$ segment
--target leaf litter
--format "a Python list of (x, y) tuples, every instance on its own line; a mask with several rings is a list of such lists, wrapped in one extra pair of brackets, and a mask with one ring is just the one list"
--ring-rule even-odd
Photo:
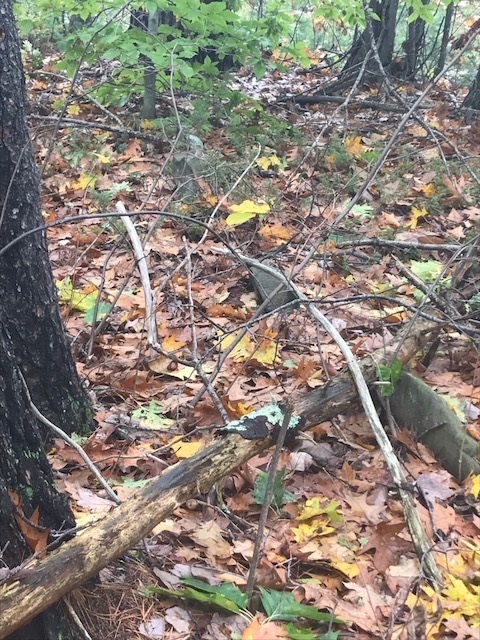
[[(63, 128), (50, 160), (52, 170), (43, 177), (45, 220), (60, 220), (74, 212), (89, 212), (93, 218), (48, 229), (50, 252), (64, 318), (80, 371), (96, 398), (98, 430), (85, 443), (86, 452), (126, 500), (140, 484), (207, 444), (222, 421), (208, 393), (192, 405), (203, 384), (198, 368), (208, 377), (215, 371), (221, 353), (234, 343), (258, 306), (245, 269), (216, 251), (222, 246), (211, 233), (197, 249), (195, 217), (205, 220), (223, 194), (202, 181), (193, 204), (176, 203), (177, 210), (193, 218), (193, 222), (150, 216), (147, 211), (167, 208), (174, 189), (169, 178), (161, 176), (166, 154), (133, 138), (119, 151), (112, 135), (95, 132), (95, 155), (73, 167), (59, 152), (60, 144), (69, 147), (69, 128)], [(364, 417), (353, 406), (351, 412), (309, 431), (314, 439), (347, 446), (340, 466), (333, 475), (318, 467), (311, 456), (299, 461), (297, 452), (282, 453), (283, 487), (293, 499), (271, 509), (257, 583), (272, 593), (286, 592), (297, 604), (335, 613), (359, 638), (376, 638), (392, 628), (393, 637), (401, 638), (410, 617), (421, 616), (432, 637), (473, 638), (478, 625), (479, 516), (474, 514), (469, 484), (459, 487), (422, 446), (403, 433), (397, 434), (396, 449), (419, 491), (418, 506), (421, 521), (438, 549), (446, 581), (440, 594), (419, 583), (421, 570), (405, 528), (401, 505)], [(443, 272), (445, 260), (440, 243), (463, 241), (479, 218), (480, 210), (469, 201), (470, 176), (445, 177), (434, 167), (439, 151), (428, 146), (423, 127), (407, 128), (408, 142), (417, 154), (415, 171), (399, 173), (400, 160), (391, 162), (368, 192), (368, 201), (352, 211), (347, 230), (319, 244), (315, 258), (294, 280), (310, 298), (328, 301), (331, 314), (358, 356), (371, 352), (386, 341), (405, 320), (402, 304), (416, 305), (415, 291), (386, 255), (341, 246), (350, 239), (386, 238), (412, 242), (412, 250), (401, 259), (428, 284)], [(195, 630), (201, 638), (229, 638), (232, 632), (246, 640), (288, 637), (287, 628), (258, 614), (250, 620), (206, 608), (196, 613), (184, 602), (139, 597), (138, 589), (157, 584), (171, 590), (168, 576), (194, 577), (200, 569), (214, 584), (243, 583), (248, 571), (260, 506), (254, 500), (255, 480), (268, 468), (269, 454), (253, 458), (217, 488), (223, 496), (199, 496), (174, 512), (128, 557), (104, 572), (98, 589), (127, 598), (130, 614), (138, 607), (146, 615), (135, 631), (147, 638), (181, 638)], [(304, 243), (342, 210), (321, 187), (326, 177), (340, 193), (354, 171), (361, 177), (377, 144), (390, 132), (394, 119), (382, 119), (381, 134), (359, 133), (373, 116), (360, 110), (351, 115), (349, 134), (342, 144), (326, 137), (318, 142), (323, 153), (314, 154), (301, 166), (302, 144), (286, 140), (256, 160), (261, 171), (250, 174), (244, 195), (229, 194), (210, 227), (237, 246), (249, 245), (249, 254), (259, 256), (283, 246), (281, 266), (287, 274), (301, 261)], [(345, 366), (338, 348), (296, 309), (287, 316), (278, 313), (252, 323), (222, 363), (213, 383), (230, 419), (326, 381)], [(480, 407), (480, 361), (472, 345), (452, 331), (425, 372), (419, 360), (411, 365), (436, 390), (461, 404)], [(153, 186), (153, 198), (137, 223), (140, 230), (151, 231), (144, 248), (155, 297), (158, 336), (164, 353), (153, 355), (146, 347), (144, 295), (132, 255), (118, 219), (98, 220), (93, 215), (120, 198), (130, 212), (141, 208)], [(56, 439), (49, 455), (61, 489), (69, 495), (79, 524), (112, 508), (74, 451)], [(282, 89), (281, 81), (268, 76), (251, 85), (245, 76), (235, 80), (242, 89), (268, 105)], [(208, 148), (240, 167), (246, 160), (230, 146), (221, 125), (203, 140)], [(291, 116), (307, 141), (312, 139), (314, 124), (328, 117), (329, 105), (323, 111)], [(451, 135), (474, 154), (468, 127), (450, 118)], [(34, 143), (40, 158), (48, 146), (48, 136), (39, 132)], [(396, 298), (398, 305), (367, 297), (379, 292)], [(478, 417), (469, 423), (469, 432), (480, 440)], [(414, 251), (421, 244), (438, 245), (438, 250)]]

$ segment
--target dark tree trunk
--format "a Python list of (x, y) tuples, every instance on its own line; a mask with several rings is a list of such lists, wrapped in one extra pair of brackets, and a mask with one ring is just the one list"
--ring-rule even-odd
[[(396, 20), (398, 5), (398, 0), (372, 0), (370, 7), (371, 11), (379, 16), (381, 20), (372, 20), (372, 25), (374, 37), (382, 66), (387, 70), (392, 61), (396, 28)], [(367, 54), (371, 51), (370, 38), (367, 27), (362, 33), (352, 46), (352, 47), (343, 71), (348, 72), (360, 67), (364, 61)], [(367, 68), (370, 74), (379, 75), (377, 64), (373, 56), (371, 55)]]
[[(418, 71), (420, 64), (420, 54), (424, 46), (425, 34), (425, 20), (418, 18), (409, 23), (408, 28), (408, 37), (404, 45), (404, 47), (406, 54), (406, 64), (405, 75), (407, 79), (413, 79)], [(423, 4), (427, 4), (429, 0), (422, 0)], [(413, 9), (409, 9), (409, 14), (413, 13)]]
[(453, 0), (451, 0), (450, 4), (448, 5), (446, 10), (445, 17), (443, 25), (442, 38), (440, 48), (439, 56), (436, 69), (435, 70), (435, 76), (444, 68), (446, 62), (448, 43), (449, 41), (451, 28), (455, 5)]
[[(56, 293), (49, 261), (45, 232), (32, 234), (0, 256), (0, 298), (4, 313), (3, 321), (10, 337), (12, 353), (28, 384), (33, 401), (50, 420), (67, 432), (86, 433), (91, 426), (91, 406), (77, 374), (66, 338), (58, 307)], [(21, 62), (19, 42), (11, 7), (11, 0), (0, 0), (0, 248), (26, 231), (43, 224), (38, 177), (26, 122), (26, 93)]]
[[(42, 446), (42, 438), (24, 387), (24, 378), (38, 408), (65, 431), (86, 431), (91, 425), (91, 406), (81, 385), (67, 344), (58, 306), (48, 255), (45, 233), (36, 233), (21, 241), (0, 257), (0, 554), (2, 570), (16, 570), (33, 552), (40, 550), (74, 527), (75, 523), (66, 498), (56, 491), (52, 472)], [(26, 231), (42, 224), (39, 183), (26, 123), (26, 93), (22, 70), (18, 37), (14, 21), (11, 0), (0, 0), (0, 249)], [(61, 603), (50, 609), (10, 636), (10, 640), (57, 640), (77, 637)]]
[[(150, 58), (142, 54), (140, 58), (144, 71), (144, 83), (143, 104), (141, 113), (141, 117), (148, 120), (152, 120), (156, 118), (156, 81), (157, 75), (155, 65)], [(148, 11), (143, 9), (131, 10), (130, 26), (141, 30), (156, 36), (158, 29), (161, 14), (168, 13), (157, 10)]]
[[(19, 369), (15, 362), (15, 351), (8, 333), (4, 306), (0, 310), (0, 411), (2, 418), (0, 422), (0, 532), (0, 547), (2, 566), (15, 569), (33, 553), (23, 535), (29, 527), (31, 545), (38, 539), (39, 548), (43, 546), (42, 532), (50, 532), (48, 542), (53, 541), (56, 536), (74, 527), (75, 523), (66, 498), (56, 490), (51, 469), (42, 447), (41, 437), (35, 419), (30, 410)], [(76, 637), (60, 604), (34, 619), (30, 624), (9, 636), (9, 640), (45, 640)]]
[(471, 85), (468, 93), (464, 99), (462, 106), (466, 108), (470, 108), (480, 110), (480, 67), (478, 68), (476, 77)]

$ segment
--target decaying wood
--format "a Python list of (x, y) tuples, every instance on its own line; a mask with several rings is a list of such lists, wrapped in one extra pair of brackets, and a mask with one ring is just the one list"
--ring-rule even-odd
[(417, 441), (425, 444), (448, 471), (461, 483), (469, 474), (476, 475), (480, 474), (480, 463), (478, 458), (480, 450), (479, 444), (468, 434), (464, 425), (457, 415), (449, 408), (445, 400), (420, 379), (408, 373), (404, 372), (396, 386), (394, 394), (390, 399), (391, 410), (397, 424), (401, 427), (413, 429)]
[[(220, 438), (194, 456), (179, 463), (151, 482), (101, 520), (92, 525), (45, 558), (27, 563), (16, 578), (0, 587), (0, 638), (4, 638), (97, 573), (103, 568), (136, 544), (160, 522), (188, 499), (208, 491), (214, 484), (245, 462), (271, 445), (270, 439), (247, 441), (236, 435), (228, 435)], [(344, 371), (322, 387), (308, 393), (296, 394), (290, 401), (296, 414), (304, 416), (307, 426), (329, 419), (350, 409), (356, 398), (356, 389), (349, 373)], [(360, 361), (366, 381), (371, 383), (375, 380), (377, 364), (389, 362), (394, 354), (405, 364), (427, 343), (435, 329), (434, 323), (419, 319), (410, 335), (399, 335), (391, 344)]]

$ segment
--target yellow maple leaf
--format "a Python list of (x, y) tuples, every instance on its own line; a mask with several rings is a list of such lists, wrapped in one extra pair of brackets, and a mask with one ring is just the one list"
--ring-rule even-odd
[(204, 194), (203, 197), (204, 201), (208, 204), (212, 206), (214, 206), (217, 204), (218, 200), (217, 196), (210, 194)]
[(110, 159), (109, 157), (102, 154), (98, 154), (97, 153), (93, 154), (96, 155), (100, 164), (110, 164)]
[(429, 183), (421, 187), (421, 192), (427, 197), (433, 196), (437, 193), (437, 189), (433, 183)]
[(81, 111), (79, 106), (77, 105), (71, 105), (67, 107), (67, 110), (66, 110), (69, 116), (74, 116), (79, 115)]
[(307, 540), (315, 537), (326, 536), (336, 531), (334, 528), (328, 525), (327, 518), (317, 518), (308, 523), (302, 523), (297, 527), (292, 527), (292, 533), (296, 542), (300, 544)]
[(348, 563), (334, 558), (330, 560), (331, 565), (339, 571), (346, 575), (352, 579), (356, 577), (360, 572), (358, 565), (354, 563)]
[(247, 406), (243, 403), (239, 401), (234, 403), (229, 401), (226, 405), (226, 409), (228, 410), (230, 416), (235, 419), (240, 418), (249, 413), (253, 411), (253, 409), (251, 406)]
[(268, 156), (264, 156), (256, 160), (256, 164), (266, 171), (271, 167), (280, 166), (281, 163), (279, 158), (274, 154)]
[(150, 130), (155, 128), (155, 122), (154, 124), (151, 120), (143, 119), (140, 122), (140, 126), (142, 130)]
[(411, 210), (411, 216), (408, 222), (407, 222), (406, 226), (412, 229), (412, 230), (416, 229), (418, 222), (420, 218), (424, 218), (429, 215), (427, 210), (423, 206), (422, 210), (416, 207), (414, 205)]
[(296, 518), (297, 521), (303, 521), (308, 520), (317, 516), (325, 514), (325, 507), (320, 505), (320, 499), (317, 497), (306, 500), (305, 504)]
[(97, 178), (90, 174), (86, 173), (82, 173), (77, 181), (73, 184), (74, 189), (81, 189), (83, 190), (89, 188), (94, 188)]
[(357, 158), (361, 157), (362, 153), (365, 152), (366, 148), (365, 146), (361, 144), (361, 136), (350, 136), (346, 138), (344, 145), (347, 152), (354, 157)]
[(85, 312), (95, 304), (97, 295), (90, 292), (79, 291), (74, 289), (71, 279), (67, 277), (60, 281), (56, 281), (57, 290), (59, 301), (62, 303), (67, 304), (73, 309), (83, 312)]
[(204, 445), (202, 441), (196, 441), (192, 442), (177, 442), (170, 445), (178, 459), (186, 459), (191, 457), (197, 453)]
[(267, 330), (265, 333), (264, 338), (253, 354), (253, 358), (258, 362), (265, 365), (272, 365), (276, 362), (280, 361), (280, 358), (278, 354), (278, 346), (274, 338), (278, 336), (277, 332)]
[[(229, 354), (230, 358), (238, 362), (244, 361), (250, 357), (253, 350), (253, 346), (250, 338), (245, 334), (238, 343)], [(221, 339), (221, 349), (227, 349), (237, 338), (236, 334), (230, 334)]]
[(226, 219), (226, 223), (230, 226), (237, 226), (253, 218), (258, 215), (261, 216), (266, 214), (270, 209), (269, 205), (265, 203), (261, 204), (256, 203), (250, 200), (246, 200), (238, 205), (231, 205), (230, 208), (231, 214)]
[(449, 600), (459, 603), (459, 608), (455, 608), (456, 614), (461, 613), (464, 615), (478, 617), (480, 623), (480, 610), (479, 606), (480, 598), (480, 586), (472, 584), (467, 585), (465, 582), (452, 576), (448, 576), (448, 578), (450, 583), (442, 590), (442, 594), (445, 594)]
[(280, 223), (276, 223), (271, 225), (266, 225), (262, 227), (259, 232), (260, 235), (265, 238), (272, 238), (284, 240), (290, 240), (293, 236), (295, 232), (292, 228), (285, 227)]
[(469, 490), (469, 493), (473, 495), (476, 500), (480, 494), (480, 474), (473, 476), (471, 483), (471, 486)]
[(270, 366), (277, 362), (282, 361), (278, 354), (278, 349), (276, 343), (272, 341), (263, 341), (262, 346), (254, 352), (253, 357), (258, 363), (268, 366)]

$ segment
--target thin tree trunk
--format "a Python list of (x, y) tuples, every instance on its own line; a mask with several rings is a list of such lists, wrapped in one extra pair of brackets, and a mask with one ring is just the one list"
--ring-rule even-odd
[[(65, 496), (58, 493), (55, 487), (52, 472), (42, 447), (41, 437), (27, 400), (20, 372), (14, 360), (14, 349), (6, 327), (5, 310), (2, 306), (0, 313), (0, 413), (2, 417), (0, 424), (0, 534), (0, 545), (2, 565), (13, 569), (25, 561), (32, 552), (26, 541), (27, 535), (31, 546), (37, 541), (40, 549), (57, 535), (74, 527), (75, 523)], [(19, 629), (9, 640), (58, 639), (75, 637), (60, 605), (38, 616), (24, 628)]]
[[(419, 55), (424, 45), (425, 27), (425, 20), (418, 18), (409, 23), (408, 28), (408, 37), (405, 43), (406, 59), (406, 78), (413, 79), (415, 76), (419, 66)], [(423, 4), (427, 4), (429, 0), (422, 0)], [(409, 14), (413, 13), (413, 9), (409, 9)]]
[[(150, 120), (156, 119), (156, 82), (157, 74), (155, 65), (151, 59), (143, 56), (144, 68), (144, 89), (142, 113), (141, 114), (143, 118)], [(160, 10), (148, 11), (148, 19), (147, 30), (149, 34), (157, 35), (160, 15)]]
[(452, 0), (447, 7), (445, 17), (443, 28), (442, 38), (439, 55), (437, 66), (435, 72), (435, 76), (442, 70), (445, 65), (446, 61), (448, 44), (450, 36), (450, 32), (451, 28), (455, 5), (454, 1)]
[[(66, 498), (56, 491), (52, 472), (42, 446), (42, 438), (24, 388), (25, 377), (35, 402), (42, 412), (66, 431), (84, 431), (90, 427), (91, 415), (90, 403), (80, 384), (66, 340), (57, 302), (48, 255), (45, 234), (34, 234), (0, 258), (0, 553), (3, 569), (15, 570), (34, 550), (43, 548), (60, 534), (68, 532), (75, 524)], [(26, 123), (26, 94), (21, 63), (19, 43), (10, 0), (0, 0), (0, 248), (29, 229), (42, 225), (39, 185)], [(35, 618), (25, 627), (18, 625), (10, 640), (57, 640), (77, 637), (60, 603)]]

